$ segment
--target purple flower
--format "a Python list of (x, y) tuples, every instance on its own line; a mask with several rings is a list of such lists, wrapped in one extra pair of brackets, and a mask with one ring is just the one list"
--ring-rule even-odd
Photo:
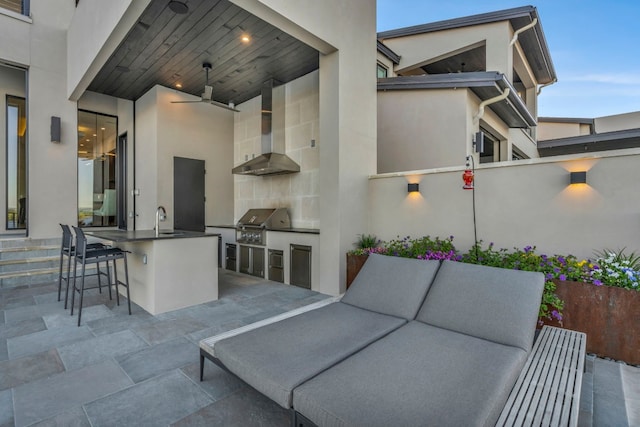
[(524, 252), (526, 253), (530, 253), (532, 251), (532, 247), (531, 246), (528, 246), (524, 247)]
[(553, 275), (550, 273), (546, 273), (546, 278), (547, 280), (551, 280), (553, 279)]
[(594, 285), (598, 286), (602, 286), (602, 282), (599, 279), (595, 279), (593, 282)]
[(551, 316), (559, 321), (562, 321), (562, 316), (558, 311), (554, 310), (551, 312)]
[(561, 270), (557, 267), (556, 267), (553, 269), (554, 273), (559, 273), (560, 271)]
[(567, 279), (566, 275), (564, 274), (560, 274), (559, 276), (559, 280), (564, 281), (568, 280)]

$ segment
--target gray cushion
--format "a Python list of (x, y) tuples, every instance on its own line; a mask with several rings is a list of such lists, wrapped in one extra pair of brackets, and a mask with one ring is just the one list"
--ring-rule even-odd
[(526, 352), (518, 348), (498, 344), (413, 321), (390, 334), (337, 365), (296, 388), (293, 393), (293, 408), (317, 424), (321, 426), (494, 426), (527, 357)]
[(416, 319), (422, 322), (500, 343), (519, 347), (528, 352), (531, 348), (544, 286), (544, 276), (540, 273), (527, 272), (445, 261), (442, 265), (428, 295)]
[(440, 261), (411, 259), (375, 254), (371, 254), (361, 270), (344, 296), (342, 302), (381, 313), (413, 320), (417, 313), (440, 265)]
[(372, 342), (405, 324), (406, 320), (372, 312), (338, 302), (315, 310), (220, 341), (216, 344), (215, 351), (218, 358), (230, 370), (247, 383), (285, 408), (291, 408), (291, 395), (293, 388), (349, 356)]

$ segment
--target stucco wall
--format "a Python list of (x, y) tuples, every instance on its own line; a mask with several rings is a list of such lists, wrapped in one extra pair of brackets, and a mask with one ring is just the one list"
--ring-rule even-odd
[(486, 71), (497, 71), (505, 74), (510, 81), (512, 80), (513, 62), (513, 50), (508, 48), (510, 38), (513, 32), (508, 21), (503, 21), (478, 26), (446, 30), (410, 36), (388, 39), (383, 42), (395, 52), (401, 55), (400, 63), (395, 69), (399, 74), (449, 56), (454, 52), (471, 47), (486, 46)]
[[(234, 223), (250, 208), (264, 208), (287, 207), (294, 227), (307, 228), (320, 228), (319, 199), (319, 148), (322, 142), (319, 136), (319, 103), (318, 72), (316, 71), (287, 84), (274, 88), (274, 99), (284, 99), (284, 127), (285, 153), (300, 165), (301, 171), (294, 174), (260, 177), (235, 175), (235, 213)], [(261, 95), (238, 106), (241, 112), (235, 114), (234, 148), (235, 146), (234, 165), (242, 164), (246, 159), (261, 154)], [(310, 146), (313, 139), (315, 146)], [(274, 133), (280, 131), (273, 128)]]
[(562, 123), (539, 121), (537, 128), (537, 137), (539, 141), (579, 136), (584, 135), (590, 135), (590, 127), (588, 124), (578, 123)]
[(600, 117), (595, 119), (595, 129), (596, 133), (600, 133), (607, 132), (630, 129), (640, 128), (640, 112), (633, 112), (629, 113)]
[[(181, 157), (204, 160), (207, 173), (205, 175), (205, 224), (227, 224), (233, 219), (233, 179), (230, 173), (233, 155), (233, 113), (217, 107), (200, 103), (186, 104), (170, 104), (173, 100), (195, 100), (199, 98), (157, 85), (136, 102), (136, 188), (140, 190), (140, 195), (136, 197), (137, 229), (151, 229), (154, 225), (156, 208), (161, 204), (167, 211), (169, 224), (173, 224), (173, 157)], [(171, 226), (163, 224), (164, 229)]]
[[(580, 159), (532, 160), (516, 162), (500, 167), (484, 165), (476, 170), (476, 213), (478, 238), (486, 244), (493, 241), (497, 248), (523, 247), (527, 245), (537, 246), (539, 251), (550, 254), (573, 254), (579, 257), (592, 257), (595, 250), (625, 248), (630, 252), (640, 252), (640, 189), (632, 178), (640, 157), (640, 150), (635, 149)], [(466, 250), (473, 245), (473, 223), (472, 192), (462, 190), (461, 168), (453, 168), (447, 171), (402, 176), (376, 177), (370, 180), (371, 203), (369, 211), (371, 222), (368, 232), (384, 239), (407, 236), (420, 237), (425, 235), (445, 237), (453, 235), (457, 249)], [(587, 170), (587, 185), (569, 185), (569, 171)], [(420, 183), (420, 194), (407, 194), (408, 181)], [(351, 239), (358, 239), (355, 230)]]
[(378, 173), (416, 170), (457, 165), (462, 164), (467, 153), (467, 131), (464, 125), (467, 121), (467, 90), (441, 89), (443, 90), (418, 90), (378, 91), (378, 142), (377, 147)]

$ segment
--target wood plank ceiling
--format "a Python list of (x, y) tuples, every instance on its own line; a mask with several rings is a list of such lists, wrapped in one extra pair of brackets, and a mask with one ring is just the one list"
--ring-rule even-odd
[[(135, 101), (156, 84), (174, 88), (178, 82), (182, 85), (181, 91), (198, 96), (202, 94), (205, 83), (205, 73), (201, 65), (206, 62), (213, 64), (209, 76), (209, 84), (213, 86), (213, 99), (219, 102), (239, 104), (258, 95), (264, 82), (271, 79), (286, 83), (319, 68), (319, 55), (316, 50), (226, 0), (186, 0), (189, 11), (185, 14), (176, 14), (168, 6), (170, 0), (153, 0), (132, 29), (90, 85), (88, 90)], [(247, 44), (240, 39), (246, 34), (250, 40)]]

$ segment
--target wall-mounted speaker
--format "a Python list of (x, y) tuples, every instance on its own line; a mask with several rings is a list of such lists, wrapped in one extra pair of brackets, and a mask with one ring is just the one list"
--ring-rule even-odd
[(475, 133), (473, 144), (474, 142), (475, 151), (478, 153), (483, 153), (484, 151), (484, 133), (482, 131)]
[(61, 121), (60, 117), (52, 116), (51, 119), (51, 131), (50, 129), (51, 137), (51, 142), (60, 143), (61, 141)]

